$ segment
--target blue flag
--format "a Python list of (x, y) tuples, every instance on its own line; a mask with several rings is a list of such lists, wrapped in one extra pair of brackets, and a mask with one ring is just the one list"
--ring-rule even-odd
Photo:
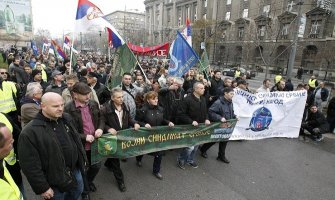
[(33, 54), (36, 56), (38, 56), (38, 49), (34, 41), (31, 41), (31, 47), (33, 51)]
[(177, 31), (177, 37), (174, 41), (170, 48), (170, 64), (168, 72), (169, 72), (169, 75), (173, 76), (180, 77), (183, 75), (193, 66), (199, 61), (199, 57), (198, 56), (179, 31)]

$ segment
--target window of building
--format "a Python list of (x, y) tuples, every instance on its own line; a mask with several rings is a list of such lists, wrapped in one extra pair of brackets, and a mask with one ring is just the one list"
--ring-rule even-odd
[(258, 26), (258, 36), (260, 37), (264, 37), (265, 35), (266, 28), (265, 25), (262, 25)]
[(243, 12), (243, 18), (247, 18), (248, 16), (248, 9), (244, 9)]
[(227, 0), (227, 5), (230, 5), (231, 4), (231, 0)]
[(185, 17), (190, 18), (191, 14), (191, 10), (189, 6), (187, 6), (186, 8), (187, 12), (186, 10), (187, 13), (187, 16)]
[(207, 8), (207, 4), (208, 4), (207, 0), (204, 0), (204, 7)]
[(230, 12), (226, 12), (225, 20), (230, 20), (230, 14), (231, 16)]
[(167, 22), (170, 22), (171, 20), (171, 11), (170, 7), (167, 11)]
[(197, 19), (197, 5), (195, 3), (194, 8), (194, 21), (198, 20)]
[(270, 5), (267, 5), (263, 7), (263, 14), (267, 16), (268, 16), (268, 15), (270, 11)]
[(158, 13), (156, 16), (156, 25), (158, 25), (160, 21), (160, 15)]
[(281, 35), (283, 36), (287, 36), (289, 32), (290, 24), (288, 23), (289, 24), (284, 24), (282, 30)]
[(287, 7), (287, 11), (292, 12), (293, 10), (293, 8), (294, 4), (295, 6), (294, 1), (292, 1), (288, 3)]
[(243, 38), (244, 36), (244, 27), (239, 27), (238, 30), (238, 36), (239, 38)]
[(313, 20), (312, 23), (310, 34), (312, 36), (317, 36), (320, 32), (321, 27), (322, 23), (322, 20)]
[(207, 19), (207, 14), (204, 14), (203, 17), (203, 19)]
[(226, 38), (227, 30), (226, 29), (222, 31), (222, 39), (225, 39)]

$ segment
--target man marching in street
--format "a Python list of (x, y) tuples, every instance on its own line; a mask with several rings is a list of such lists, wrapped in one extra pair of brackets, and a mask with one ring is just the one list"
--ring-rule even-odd
[(69, 113), (72, 117), (74, 121), (85, 149), (88, 160), (90, 165), (89, 166), (86, 174), (87, 182), (89, 182), (84, 185), (86, 186), (81, 199), (89, 199), (88, 195), (89, 191), (95, 192), (97, 189), (93, 181), (99, 171), (101, 166), (101, 162), (93, 164), (91, 162), (91, 143), (102, 135), (104, 126), (100, 112), (98, 103), (90, 99), (92, 94), (92, 90), (87, 84), (82, 82), (77, 82), (72, 88), (73, 98), (70, 102), (66, 104), (65, 108), (65, 112)]
[(50, 92), (43, 95), (41, 101), (41, 110), (33, 120), (25, 126), (20, 135), (18, 145), (18, 150), (21, 168), (33, 190), (36, 194), (41, 195), (43, 199), (78, 199), (83, 191), (83, 182), (82, 175), (84, 172), (85, 163), (87, 163), (86, 154), (77, 131), (70, 115), (63, 112), (64, 108), (64, 100), (58, 93)]
[[(104, 133), (110, 133), (117, 136), (117, 131), (130, 128), (133, 126), (136, 131), (141, 127), (131, 118), (130, 113), (127, 109), (123, 101), (123, 96), (125, 92), (120, 88), (113, 88), (111, 91), (111, 100), (106, 102), (101, 109), (102, 118), (105, 124)], [(116, 158), (108, 158), (104, 164), (107, 168), (113, 172), (118, 184), (119, 189), (122, 193), (126, 191), (126, 187), (124, 183), (124, 178), (123, 173), (120, 167), (120, 159)]]
[[(183, 124), (192, 124), (193, 126), (197, 126), (201, 123), (205, 123), (206, 125), (210, 124), (207, 111), (207, 101), (203, 95), (205, 90), (203, 83), (199, 82), (195, 82), (193, 86), (193, 93), (189, 94), (184, 100), (181, 105), (181, 109), (178, 116), (178, 122), (181, 122)], [(188, 164), (194, 168), (199, 168), (195, 160), (195, 154), (198, 148), (198, 145), (192, 146), (187, 148), (183, 148), (181, 152), (178, 157), (178, 167), (185, 170), (185, 164)]]
[[(210, 107), (208, 112), (209, 118), (211, 121), (216, 122), (226, 122), (226, 121), (231, 119), (235, 119), (236, 117), (234, 113), (232, 99), (234, 95), (234, 91), (231, 87), (227, 87), (223, 89), (222, 96)], [(231, 162), (226, 158), (226, 156), (225, 152), (228, 141), (222, 141), (224, 142), (219, 142), (219, 150), (217, 158), (218, 161), (221, 161), (227, 164)], [(206, 158), (208, 157), (207, 153), (206, 153), (209, 148), (215, 144), (214, 142), (210, 142), (212, 143), (207, 143), (203, 145), (200, 149), (202, 157)]]

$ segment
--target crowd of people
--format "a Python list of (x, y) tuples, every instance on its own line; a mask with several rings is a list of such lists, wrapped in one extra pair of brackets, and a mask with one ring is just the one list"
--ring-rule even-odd
[[(190, 69), (184, 77), (169, 77), (167, 68), (162, 61), (142, 60), (140, 65), (132, 72), (124, 72), (121, 84), (113, 88), (107, 87), (109, 85), (111, 65), (106, 57), (92, 53), (80, 54), (74, 64), (67, 59), (60, 61), (51, 55), (47, 56), (35, 56), (28, 52), (21, 56), (18, 52), (8, 52), (4, 55), (9, 67), (0, 70), (0, 159), (3, 164), (0, 168), (0, 187), (5, 189), (0, 191), (0, 196), (6, 199), (24, 199), (25, 195), (21, 173), (21, 169), (35, 193), (46, 199), (89, 199), (89, 193), (98, 191), (94, 181), (103, 163), (91, 163), (91, 144), (104, 134), (108, 133), (115, 135), (121, 130), (131, 128), (135, 131), (142, 127), (149, 128), (164, 125), (171, 127), (175, 125), (190, 124), (197, 127), (201, 122), (208, 125), (212, 122), (224, 122), (230, 119), (236, 119), (232, 101), (235, 90), (249, 90), (246, 76), (239, 72), (235, 73), (235, 78), (223, 78), (220, 70), (209, 71), (209, 76), (195, 68)], [(329, 101), (327, 119), (321, 111), (330, 94), (322, 82), (318, 83), (313, 79), (306, 85), (299, 84), (296, 90), (308, 90), (308, 96), (301, 134), (305, 134), (304, 130), (308, 130), (316, 141), (322, 140), (322, 134), (334, 129), (334, 117), (335, 102), (334, 97)], [(176, 165), (183, 170), (188, 166), (197, 168), (197, 149), (202, 157), (208, 158), (207, 151), (215, 143), (208, 143), (201, 146), (196, 146), (180, 149)], [(103, 165), (114, 173), (119, 190), (124, 193), (126, 189), (123, 172), (118, 158), (108, 158)], [(265, 79), (262, 86), (255, 92), (292, 91), (294, 86), (282, 78), (277, 78), (273, 87), (270, 79)], [(164, 179), (161, 170), (164, 152), (155, 152), (150, 154), (154, 159), (152, 170), (153, 176), (160, 180)], [(230, 163), (226, 155), (227, 142), (219, 142), (217, 160), (226, 164)], [(136, 157), (136, 166), (142, 167), (143, 155)]]

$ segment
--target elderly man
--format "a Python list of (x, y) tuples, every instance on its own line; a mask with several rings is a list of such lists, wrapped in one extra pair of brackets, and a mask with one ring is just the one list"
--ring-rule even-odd
[[(85, 83), (79, 82), (72, 86), (73, 100), (66, 104), (65, 108), (65, 112), (69, 113), (72, 117), (76, 123), (75, 124), (77, 129), (80, 134), (81, 139), (85, 149), (88, 160), (90, 163), (89, 167), (87, 171), (87, 178), (89, 190), (95, 192), (97, 189), (93, 182), (95, 177), (98, 173), (101, 166), (100, 162), (93, 164), (91, 162), (91, 144), (95, 139), (100, 137), (103, 133), (104, 123), (101, 116), (98, 103), (90, 99), (92, 89)], [(85, 191), (87, 195), (89, 191)]]
[(87, 161), (86, 154), (77, 131), (70, 115), (63, 112), (64, 108), (64, 102), (62, 98), (59, 94), (52, 92), (48, 92), (42, 96), (41, 103), (41, 111), (22, 131), (19, 138), (18, 146), (21, 168), (33, 190), (36, 194), (40, 195), (45, 199), (78, 199), (83, 191), (83, 184), (82, 173), (84, 173), (84, 166)]
[[(124, 103), (124, 96), (125, 92), (120, 88), (113, 88), (111, 91), (111, 100), (107, 102), (102, 106), (101, 111), (102, 117), (105, 124), (104, 131), (115, 135), (117, 134), (119, 130), (127, 129), (133, 126), (135, 130), (138, 130), (140, 126), (138, 123), (131, 118), (129, 111)], [(104, 164), (109, 170), (113, 171), (115, 177), (117, 181), (119, 189), (122, 193), (126, 191), (126, 187), (124, 183), (124, 178), (123, 173), (120, 167), (120, 160), (117, 158), (108, 158)]]
[(40, 101), (42, 96), (43, 90), (39, 82), (32, 82), (27, 85), (27, 88), (25, 96), (21, 99), (21, 124), (22, 128), (26, 125), (33, 119), (34, 119), (40, 110)]

